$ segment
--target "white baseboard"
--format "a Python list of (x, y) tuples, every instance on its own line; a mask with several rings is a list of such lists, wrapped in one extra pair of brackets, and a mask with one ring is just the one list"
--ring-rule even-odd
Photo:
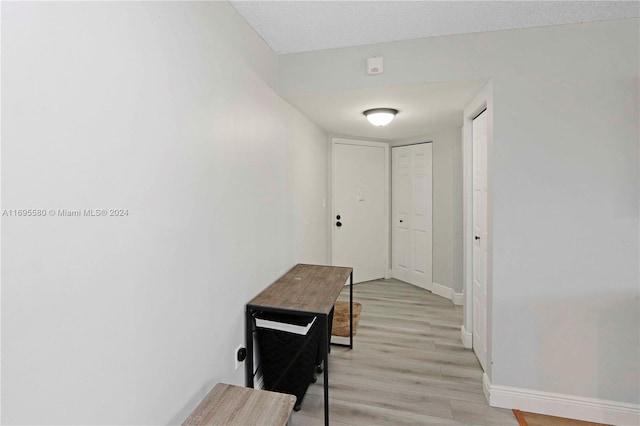
[[(408, 283), (417, 287), (425, 289), (439, 296), (444, 297), (452, 301), (453, 305), (464, 305), (464, 297), (463, 293), (456, 293), (450, 288), (440, 284), (434, 282), (421, 285)], [(393, 271), (388, 269), (388, 278), (393, 278)]]
[(483, 388), (491, 406), (495, 407), (520, 410), (554, 416), (615, 425), (640, 425), (640, 405), (577, 396), (495, 385), (491, 384), (486, 373), (483, 377)]
[(448, 299), (452, 301), (456, 305), (463, 305), (463, 293), (456, 293), (450, 288), (446, 286), (433, 282), (431, 286), (431, 291), (435, 294)]
[(453, 292), (451, 288), (442, 285), (437, 283), (433, 282), (431, 286), (431, 291), (435, 294), (446, 298), (451, 300), (452, 298), (452, 294)]
[(485, 397), (487, 401), (491, 406), (490, 401), (490, 396), (491, 384), (487, 374), (483, 372), (483, 392)]
[(393, 270), (391, 269), (387, 269), (386, 272), (385, 279), (388, 279), (393, 278)]
[(472, 348), (472, 333), (467, 331), (464, 325), (461, 328), (461, 339), (463, 344), (465, 348)]

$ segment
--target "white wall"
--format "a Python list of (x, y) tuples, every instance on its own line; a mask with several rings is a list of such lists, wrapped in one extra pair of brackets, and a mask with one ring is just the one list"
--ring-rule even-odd
[(433, 282), (449, 288), (456, 293), (462, 293), (462, 277), (460, 273), (462, 269), (462, 189), (461, 128), (453, 128), (437, 133), (424, 135), (423, 137), (391, 142), (392, 147), (428, 141), (433, 143), (433, 278)]
[(328, 185), (328, 152), (330, 144), (328, 136), (318, 127), (306, 119), (302, 114), (295, 112), (295, 116), (286, 124), (290, 130), (287, 139), (289, 152), (287, 162), (290, 169), (289, 176), (292, 194), (294, 251), (297, 263), (328, 264), (328, 251), (330, 247), (330, 237), (331, 228), (327, 222), (329, 190)]
[[(497, 385), (638, 404), (640, 391), (639, 222), (638, 212), (639, 152), (639, 20), (631, 19), (593, 23), (432, 38), (282, 56), (278, 89), (285, 95), (308, 92), (486, 78), (492, 80), (494, 93), (493, 186), (493, 243), (492, 358), (491, 382)], [(372, 55), (385, 56), (385, 74), (372, 79), (363, 74), (364, 59)]]
[(129, 209), (128, 217), (2, 217), (2, 424), (179, 424), (216, 381), (243, 384), (244, 370), (233, 370), (233, 353), (243, 339), (243, 304), (299, 260), (322, 263), (326, 261), (326, 224), (322, 198), (326, 196), (326, 135), (274, 93), (277, 57), (226, 2), (172, 3), (2, 3), (2, 209)]

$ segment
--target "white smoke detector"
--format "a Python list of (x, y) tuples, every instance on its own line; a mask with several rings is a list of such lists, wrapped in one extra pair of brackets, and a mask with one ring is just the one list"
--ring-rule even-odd
[(379, 57), (375, 56), (377, 57), (371, 57), (367, 59), (367, 74), (369, 75), (373, 75), (382, 74), (383, 72), (383, 57)]

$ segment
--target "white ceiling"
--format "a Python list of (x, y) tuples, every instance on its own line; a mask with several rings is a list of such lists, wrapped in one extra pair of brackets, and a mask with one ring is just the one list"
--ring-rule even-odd
[[(640, 17), (640, 2), (636, 1), (383, 1), (245, 1), (231, 0), (231, 4), (277, 53), (282, 54), (436, 36), (624, 18)], [(330, 134), (391, 141), (415, 138), (462, 125), (462, 110), (484, 85), (485, 81), (469, 81), (431, 84), (418, 86), (392, 87), (306, 94), (287, 94), (287, 100)], [(386, 127), (378, 128), (368, 123), (362, 114), (365, 109), (389, 107), (401, 110), (395, 120)]]
[(282, 54), (436, 36), (584, 22), (634, 17), (640, 17), (640, 2), (636, 1), (393, 1), (244, 1), (232, 0), (231, 4), (277, 53)]

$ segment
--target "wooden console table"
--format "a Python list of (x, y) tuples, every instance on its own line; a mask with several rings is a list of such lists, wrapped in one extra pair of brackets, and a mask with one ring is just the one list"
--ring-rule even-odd
[(256, 425), (283, 426), (288, 424), (296, 398), (290, 395), (253, 389), (218, 383), (209, 393), (188, 418), (183, 422), (182, 426), (237, 426)]
[(339, 295), (343, 289), (347, 278), (350, 285), (350, 342), (347, 346), (353, 349), (353, 269), (349, 267), (339, 267), (298, 264), (258, 295), (246, 305), (245, 314), (245, 338), (248, 357), (245, 362), (246, 386), (252, 388), (254, 384), (253, 343), (253, 331), (255, 327), (254, 313), (259, 312), (270, 312), (309, 316), (313, 315), (317, 316), (324, 331), (321, 345), (324, 364), (324, 411), (325, 425), (329, 426), (328, 363), (328, 356), (331, 337), (329, 333), (329, 316)]

